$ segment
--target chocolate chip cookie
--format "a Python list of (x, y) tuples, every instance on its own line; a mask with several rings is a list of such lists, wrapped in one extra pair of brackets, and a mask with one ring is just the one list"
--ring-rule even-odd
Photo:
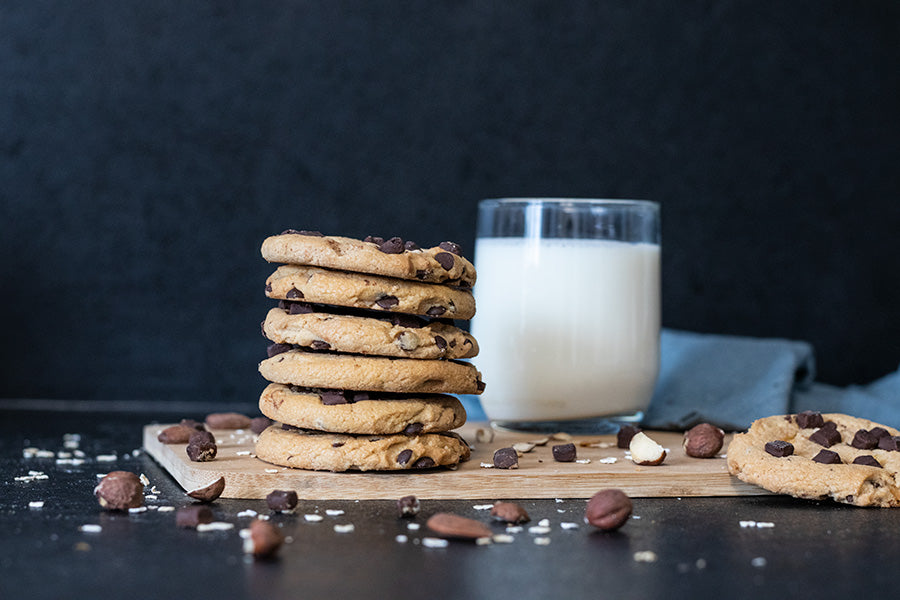
[(421, 359), (457, 359), (474, 357), (478, 351), (478, 345), (471, 335), (449, 323), (396, 314), (371, 313), (365, 316), (323, 312), (329, 308), (288, 301), (282, 307), (270, 309), (263, 324), (263, 332), (267, 338), (281, 345), (296, 345), (321, 350), (332, 350), (338, 352)]
[(357, 436), (334, 433), (317, 432), (274, 425), (262, 432), (256, 444), (256, 456), (266, 462), (293, 468), (330, 471), (374, 471), (415, 470), (454, 465), (469, 458), (471, 449), (458, 435), (451, 432), (414, 435)]
[(755, 421), (747, 432), (735, 435), (727, 450), (727, 461), (730, 473), (744, 481), (758, 485), (772, 492), (810, 499), (831, 498), (838, 502), (861, 506), (895, 507), (900, 505), (900, 431), (867, 420), (837, 413), (827, 414), (805, 412), (794, 415), (768, 417)]
[(462, 426), (466, 420), (466, 412), (459, 400), (452, 396), (420, 394), (415, 395), (383, 394), (342, 390), (309, 389), (272, 383), (267, 386), (260, 397), (259, 408), (264, 415), (278, 422), (305, 429), (352, 434), (412, 434), (448, 431)]
[(371, 237), (364, 240), (324, 235), (318, 232), (288, 230), (279, 235), (272, 236), (263, 241), (261, 253), (268, 262), (313, 266), (418, 281), (470, 287), (475, 283), (476, 273), (473, 264), (462, 256), (458, 245), (451, 242), (443, 242), (438, 246), (426, 249), (420, 248), (414, 243), (397, 238), (384, 239)]
[(475, 314), (475, 301), (470, 291), (449, 286), (417, 282), (381, 276), (329, 270), (323, 268), (293, 265), (281, 265), (266, 281), (266, 295), (271, 298), (302, 301), (331, 305), (454, 319), (469, 319)]

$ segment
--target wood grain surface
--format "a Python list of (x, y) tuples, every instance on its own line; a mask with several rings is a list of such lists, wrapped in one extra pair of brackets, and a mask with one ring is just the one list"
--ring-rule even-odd
[[(188, 460), (184, 444), (164, 445), (157, 440), (157, 434), (168, 425), (153, 424), (143, 427), (144, 448), (187, 491), (203, 487), (223, 475), (227, 484), (222, 497), (258, 499), (277, 489), (297, 491), (301, 498), (326, 500), (343, 499), (393, 499), (410, 494), (429, 499), (587, 498), (602, 488), (615, 487), (634, 497), (731, 496), (770, 494), (766, 490), (743, 482), (729, 475), (724, 458), (698, 459), (686, 456), (681, 446), (682, 434), (670, 432), (647, 432), (651, 437), (669, 450), (665, 463), (658, 466), (638, 466), (626, 457), (624, 450), (615, 448), (615, 436), (572, 436), (572, 440), (552, 440), (519, 457), (519, 469), (507, 470), (481, 467), (482, 463), (491, 464), (494, 450), (520, 442), (535, 441), (540, 435), (495, 431), (493, 441), (476, 443), (476, 433), (479, 428), (490, 431), (485, 423), (474, 423), (457, 430), (473, 447), (472, 458), (454, 470), (438, 469), (416, 472), (357, 472), (337, 473), (297, 470), (265, 463), (254, 456), (254, 436), (251, 432), (213, 431), (218, 443), (217, 459), (200, 463)], [(569, 441), (577, 445), (577, 459), (590, 462), (559, 463), (553, 460), (551, 447)]]

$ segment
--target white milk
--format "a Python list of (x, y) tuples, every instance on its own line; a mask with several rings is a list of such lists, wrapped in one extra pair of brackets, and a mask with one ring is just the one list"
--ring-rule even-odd
[(500, 421), (552, 421), (629, 414), (647, 409), (658, 372), (660, 315), (660, 252), (658, 245), (595, 240), (498, 238), (481, 238), (476, 241), (475, 255), (478, 278), (474, 288), (477, 310), (471, 329), (480, 346), (480, 354), (474, 360), (487, 386), (480, 399), (489, 419)]

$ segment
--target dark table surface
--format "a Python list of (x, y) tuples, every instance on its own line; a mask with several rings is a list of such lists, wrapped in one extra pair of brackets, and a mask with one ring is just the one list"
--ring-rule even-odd
[[(725, 498), (635, 498), (633, 518), (617, 533), (599, 533), (583, 523), (585, 499), (516, 500), (531, 514), (533, 524), (548, 518), (551, 531), (543, 536), (525, 531), (513, 534), (513, 542), (484, 545), (452, 540), (446, 548), (425, 547), (425, 521), (430, 514), (447, 511), (489, 522), (488, 512), (481, 506), (497, 498), (468, 501), (423, 500), (419, 516), (401, 520), (392, 501), (302, 501), (295, 514), (271, 516), (289, 539), (274, 561), (255, 561), (244, 554), (239, 531), (251, 522), (248, 510), (269, 514), (264, 501), (219, 499), (212, 506), (217, 520), (234, 524), (233, 530), (202, 532), (175, 527), (175, 513), (158, 507), (191, 504), (178, 484), (140, 449), (142, 425), (205, 416), (201, 406), (58, 403), (35, 409), (29, 403), (0, 401), (0, 598), (181, 597), (230, 598), (250, 597), (273, 598), (627, 598), (803, 596), (817, 598), (886, 595), (892, 590), (900, 558), (900, 510), (862, 508), (772, 496)], [(102, 511), (92, 493), (100, 474), (121, 468), (147, 476), (148, 511), (135, 513)], [(25, 457), (27, 447), (53, 452), (53, 457)], [(334, 525), (353, 523), (353, 532), (336, 532)], [(304, 514), (322, 514), (321, 522), (307, 522)], [(100, 525), (100, 532), (81, 531), (84, 524)], [(655, 561), (637, 560), (645, 552), (653, 552)], [(538, 536), (550, 540), (545, 546), (534, 542)], [(578, 527), (566, 530), (561, 523), (575, 523)], [(772, 526), (747, 526), (748, 520)], [(505, 528), (491, 523), (500, 534)]]

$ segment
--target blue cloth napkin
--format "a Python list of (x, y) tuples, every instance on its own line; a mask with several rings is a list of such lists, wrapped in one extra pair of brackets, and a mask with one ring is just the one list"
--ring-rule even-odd
[[(900, 427), (900, 369), (868, 385), (842, 388), (815, 382), (815, 365), (813, 347), (806, 342), (771, 338), (756, 338), (694, 333), (664, 328), (661, 337), (661, 356), (660, 373), (653, 398), (642, 423), (645, 428), (683, 430), (701, 422), (709, 422), (729, 431), (746, 429), (757, 418), (809, 410), (837, 412), (870, 419), (889, 426)], [(487, 419), (474, 396), (464, 399), (471, 421)]]

